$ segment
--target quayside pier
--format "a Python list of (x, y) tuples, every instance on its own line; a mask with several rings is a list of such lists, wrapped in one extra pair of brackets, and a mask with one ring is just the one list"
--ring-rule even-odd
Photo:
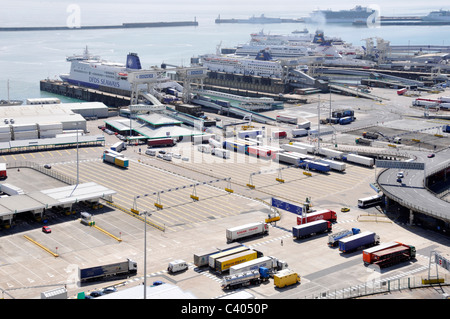
[(130, 105), (130, 96), (122, 95), (117, 93), (113, 93), (77, 86), (66, 83), (62, 81), (52, 80), (40, 80), (40, 90), (68, 97), (91, 102), (102, 102), (106, 105), (110, 107), (119, 107), (126, 106)]

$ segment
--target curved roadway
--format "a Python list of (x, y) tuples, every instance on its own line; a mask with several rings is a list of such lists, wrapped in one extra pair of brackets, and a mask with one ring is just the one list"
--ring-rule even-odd
[(450, 223), (450, 203), (440, 199), (435, 196), (424, 187), (424, 180), (425, 174), (428, 175), (438, 169), (443, 169), (450, 166), (450, 149), (436, 153), (435, 158), (428, 158), (426, 153), (413, 153), (417, 158), (415, 162), (425, 162), (425, 171), (421, 170), (402, 170), (405, 176), (402, 179), (401, 183), (397, 182), (397, 173), (401, 170), (397, 169), (387, 169), (383, 171), (378, 175), (377, 180), (378, 184), (383, 192), (387, 197), (416, 212), (420, 212), (445, 221)]

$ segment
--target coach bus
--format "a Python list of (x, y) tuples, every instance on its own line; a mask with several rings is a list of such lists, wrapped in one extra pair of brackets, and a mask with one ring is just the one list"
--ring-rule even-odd
[(358, 199), (358, 206), (359, 208), (363, 208), (377, 205), (381, 204), (383, 200), (383, 194), (380, 194), (369, 197)]

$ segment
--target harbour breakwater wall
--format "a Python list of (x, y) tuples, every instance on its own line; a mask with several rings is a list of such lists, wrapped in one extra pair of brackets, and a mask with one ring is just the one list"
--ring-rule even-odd
[(73, 27), (63, 26), (35, 27), (0, 27), (0, 32), (3, 31), (5, 32), (10, 31), (44, 31), (67, 30), (85, 30), (108, 29), (147, 28), (173, 27), (184, 26), (198, 26), (198, 22), (196, 20), (192, 21), (186, 21), (164, 22), (154, 22), (132, 23), (123, 23), (120, 25), (110, 25), (88, 26)]

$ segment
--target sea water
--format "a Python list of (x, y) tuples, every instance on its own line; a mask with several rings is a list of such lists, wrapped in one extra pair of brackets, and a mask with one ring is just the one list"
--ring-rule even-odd
[[(251, 34), (262, 30), (266, 33), (281, 34), (288, 34), (295, 30), (301, 30), (306, 27), (312, 34), (318, 29), (323, 30), (326, 36), (338, 37), (355, 45), (365, 45), (365, 38), (380, 37), (394, 45), (409, 44), (450, 45), (450, 26), (385, 26), (355, 27), (350, 25), (289, 23), (271, 24), (217, 24), (213, 21), (220, 15), (222, 19), (233, 18), (243, 19), (263, 14), (267, 17), (294, 18), (306, 17), (315, 9), (352, 9), (356, 4), (342, 0), (338, 5), (331, 1), (322, 1), (321, 6), (309, 4), (298, 0), (265, 1), (237, 0), (220, 1), (214, 0), (198, 0), (147, 1), (139, 0), (125, 1), (104, 0), (90, 1), (31, 1), (21, 1), (1, 2), (0, 27), (27, 26), (64, 26), (73, 23), (85, 26), (96, 25), (116, 25), (124, 23), (137, 22), (198, 21), (198, 26), (171, 27), (157, 28), (39, 31), (0, 32), (0, 99), (7, 99), (7, 79), (10, 83), (10, 99), (22, 99), (53, 96), (49, 93), (39, 91), (39, 81), (43, 79), (59, 79), (59, 74), (70, 72), (70, 63), (66, 61), (66, 57), (75, 54), (81, 54), (87, 45), (92, 54), (101, 56), (105, 60), (125, 63), (126, 56), (130, 51), (139, 54), (143, 68), (147, 68), (165, 63), (181, 66), (189, 66), (191, 58), (208, 53), (215, 53), (217, 47), (231, 47), (248, 42)], [(380, 14), (385, 16), (426, 15), (432, 10), (445, 9), (445, 4), (436, 2), (432, 5), (412, 0), (404, 7), (401, 2), (395, 2), (395, 6), (388, 1), (384, 0), (375, 5), (380, 9)], [(58, 96), (65, 102), (69, 99)], [(360, 5), (370, 5), (361, 1)]]

